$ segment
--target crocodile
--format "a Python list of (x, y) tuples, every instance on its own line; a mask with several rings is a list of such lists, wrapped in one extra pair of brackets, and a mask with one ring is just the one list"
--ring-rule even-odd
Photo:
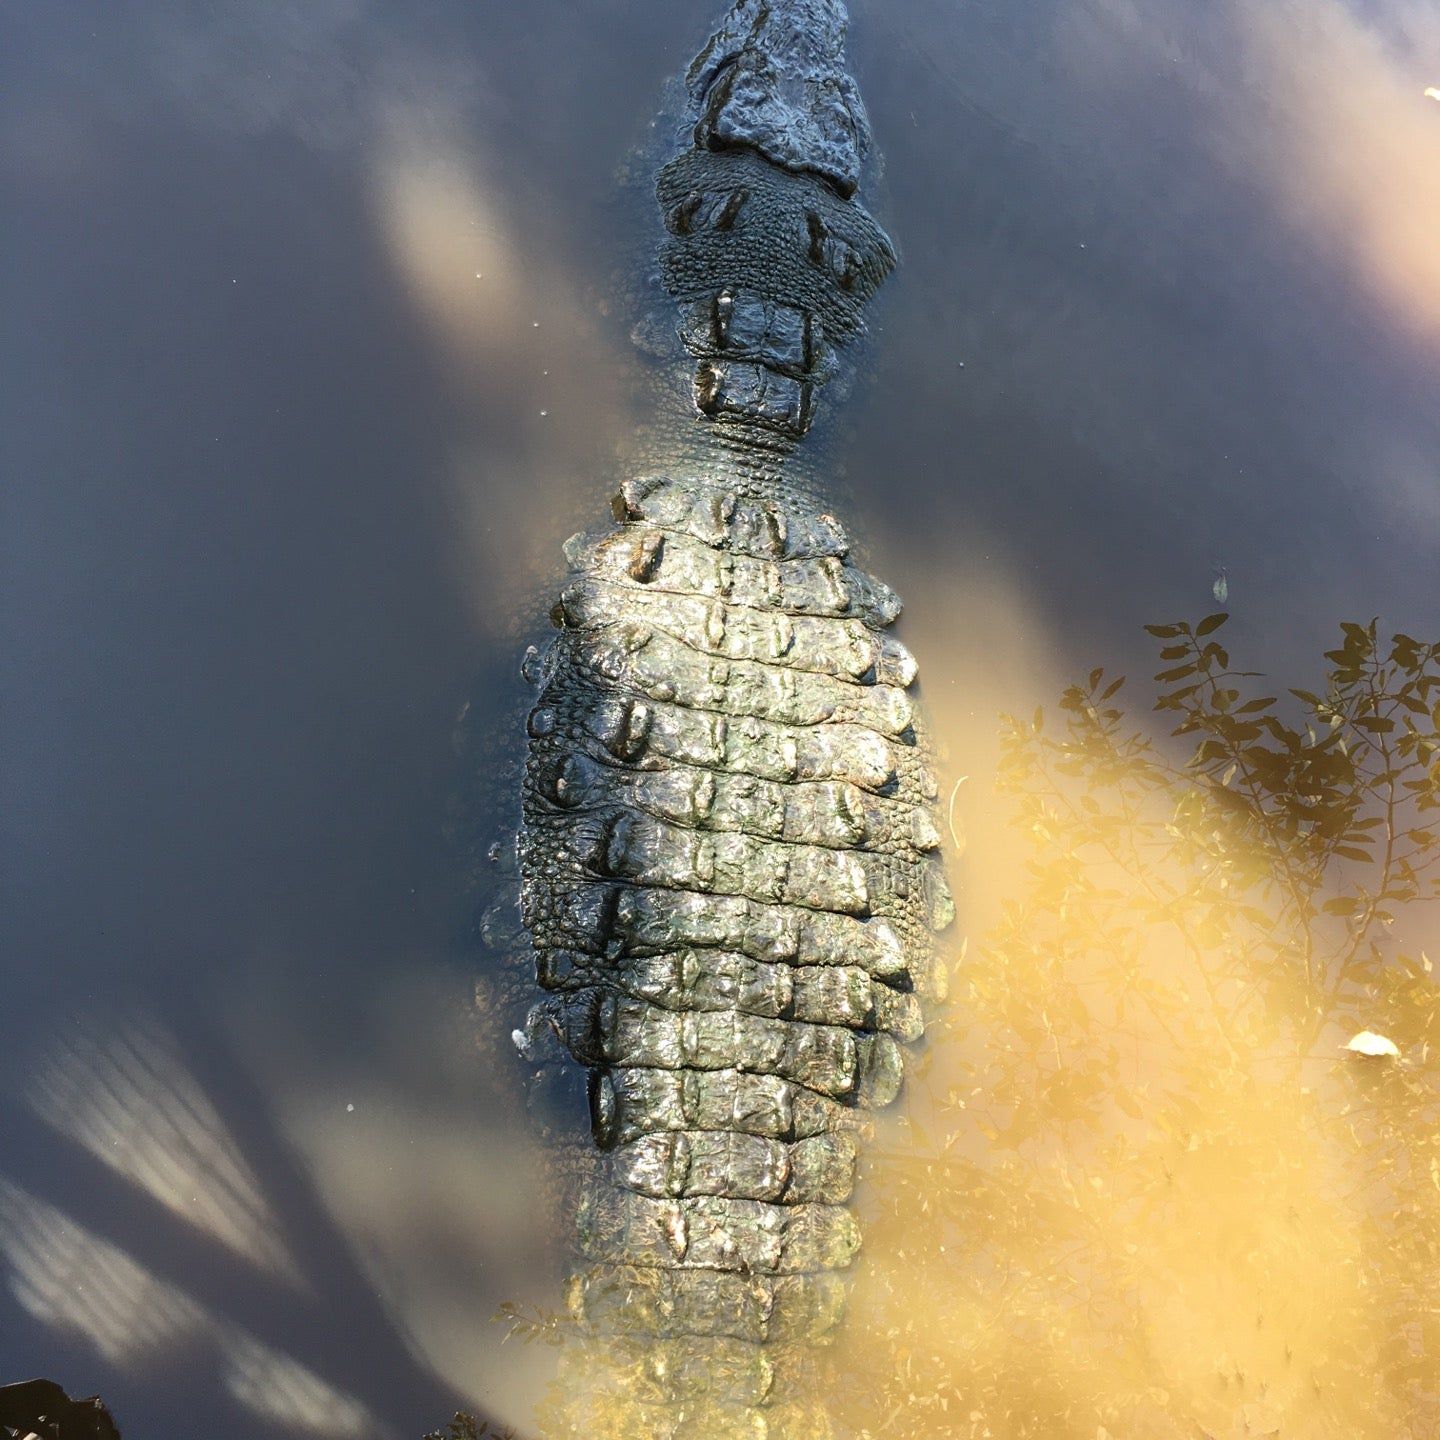
[(938, 936), (953, 920), (934, 808), (936, 786), (913, 693), (917, 663), (891, 630), (902, 608), (895, 591), (856, 564), (806, 433), (846, 387), (845, 351), (865, 332), (865, 307), (897, 261), (893, 242), (856, 199), (869, 150), (868, 118), (843, 54), (848, 18), (841, 0), (738, 0), (685, 73), (680, 145), (656, 176), (658, 275), (668, 312), (665, 414), (615, 496), (612, 521), (566, 543), (570, 573), (551, 615), (558, 630), (533, 668), (519, 838), (520, 914), (541, 991), (513, 1039), (532, 1065), (584, 1067), (593, 1155), (575, 1193), (576, 1257), (568, 1301), (587, 1342), (571, 1366), (567, 1434), (639, 1437), (816, 1437), (829, 1432), (810, 1369), (815, 1348), (836, 1332), (860, 1236), (849, 1202), (868, 1113), (894, 1100), (902, 1083), (902, 1047), (922, 1036), (925, 1004), (942, 992)]

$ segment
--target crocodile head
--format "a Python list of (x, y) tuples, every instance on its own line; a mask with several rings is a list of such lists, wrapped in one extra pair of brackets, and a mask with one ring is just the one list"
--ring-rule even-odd
[(698, 416), (741, 444), (784, 454), (811, 427), (820, 388), (835, 371), (835, 352), (863, 328), (863, 307), (896, 262), (891, 240), (855, 199), (870, 132), (855, 82), (844, 67), (845, 8), (839, 0), (739, 0), (686, 72), (694, 144), (661, 169), (656, 189), (667, 232), (660, 256), (663, 284), (680, 306), (679, 335), (693, 363), (693, 395)]

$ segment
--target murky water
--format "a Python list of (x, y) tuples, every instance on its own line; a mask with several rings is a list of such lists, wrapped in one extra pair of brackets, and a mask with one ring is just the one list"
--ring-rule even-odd
[[(106, 1395), (131, 1434), (416, 1436), (461, 1404), (524, 1425), (548, 1357), (503, 1340), (497, 1305), (553, 1293), (555, 1237), (545, 1232), (510, 1057), (469, 1003), (480, 967), (453, 823), (458, 710), (504, 759), (524, 639), (540, 627), (561, 540), (603, 510), (614, 452), (636, 419), (622, 273), (636, 227), (616, 180), (644, 144), (661, 91), (717, 17), (708, 5), (316, 1), (300, 7), (154, 3), (10, 7), (0, 22), (0, 310), (0, 530), (6, 626), (0, 1097), (0, 1381), (40, 1372)], [(953, 777), (993, 769), (997, 712), (1028, 711), (1091, 666), (1150, 669), (1142, 623), (1207, 613), (1223, 570), (1235, 649), (1284, 685), (1308, 685), (1339, 620), (1370, 617), (1425, 637), (1440, 632), (1440, 103), (1440, 17), (1412, 0), (1128, 4), (1125, 0), (855, 1), (851, 51), (885, 165), (875, 204), (902, 248), (842, 444), (847, 517), (908, 603), (906, 626)], [(982, 926), (993, 887), (971, 885), (969, 928)], [(971, 815), (973, 857), (994, 817)]]

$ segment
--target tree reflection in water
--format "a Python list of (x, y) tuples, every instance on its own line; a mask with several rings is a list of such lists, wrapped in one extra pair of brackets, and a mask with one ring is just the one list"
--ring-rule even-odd
[[(863, 1268), (841, 1364), (857, 1433), (1018, 1437), (1422, 1436), (1440, 1427), (1440, 1313), (1435, 1304), (1440, 1213), (1440, 1058), (1434, 1054), (1440, 991), (1422, 943), (1440, 859), (1440, 647), (1348, 623), (1319, 686), (1276, 699), (1260, 676), (1232, 669), (1218, 614), (1198, 623), (1146, 627), (1161, 644), (1156, 708), (1173, 738), (1154, 740), (1122, 707), (1119, 682), (1097, 670), (1062, 694), (1058, 717), (1006, 718), (998, 784), (1026, 841), (1026, 863), (994, 929), (957, 970), (957, 988), (914, 1079), (908, 1123), (870, 1167), (870, 1264)], [(1344, 1047), (1362, 1029), (1392, 1040), (1399, 1056), (1357, 1054)]]
[[(1023, 838), (1025, 857), (990, 932), (955, 966), (955, 988), (911, 1071), (907, 1112), (866, 1149), (860, 1202), (867, 1250), (826, 1384), (841, 1434), (1037, 1440), (1275, 1435), (1417, 1437), (1440, 1434), (1440, 990), (1423, 942), (1440, 876), (1440, 647), (1347, 623), (1318, 688), (1274, 696), (1260, 676), (1232, 668), (1220, 616), (1148, 628), (1161, 645), (1156, 711), (1171, 733), (1157, 738), (1122, 707), (1121, 682), (1097, 670), (1062, 693), (1058, 717), (1006, 718), (997, 788)], [(521, 1338), (583, 1346), (558, 1316), (525, 1317), (512, 1307), (505, 1315)], [(624, 1434), (625, 1397), (615, 1397), (615, 1433)]]
[(508, 1428), (494, 1430), (488, 1422), (478, 1420), (467, 1412), (457, 1412), (443, 1430), (431, 1431), (423, 1440), (514, 1440), (514, 1432)]

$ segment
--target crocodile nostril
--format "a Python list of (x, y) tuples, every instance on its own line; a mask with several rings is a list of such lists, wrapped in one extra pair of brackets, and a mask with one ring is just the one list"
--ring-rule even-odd
[(807, 216), (809, 243), (809, 258), (814, 265), (827, 271), (844, 290), (851, 291), (864, 268), (860, 254), (848, 241), (833, 233), (822, 218), (814, 212), (809, 212)]

